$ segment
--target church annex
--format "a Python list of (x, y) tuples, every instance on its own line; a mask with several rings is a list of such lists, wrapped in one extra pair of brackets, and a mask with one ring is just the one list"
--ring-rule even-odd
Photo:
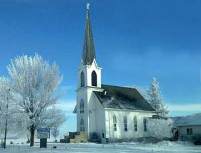
[(119, 140), (127, 140), (134, 139), (142, 137), (149, 137), (149, 130), (147, 124), (147, 119), (157, 114), (151, 106), (140, 93), (137, 89), (112, 85), (102, 84), (101, 79), (101, 68), (96, 61), (95, 45), (94, 44), (91, 24), (90, 19), (90, 11), (88, 6), (86, 14), (86, 20), (85, 35), (83, 53), (80, 66), (78, 72), (77, 100), (76, 106), (74, 112), (77, 116), (77, 131), (86, 133), (89, 140), (95, 137), (101, 140), (104, 139), (112, 141)]

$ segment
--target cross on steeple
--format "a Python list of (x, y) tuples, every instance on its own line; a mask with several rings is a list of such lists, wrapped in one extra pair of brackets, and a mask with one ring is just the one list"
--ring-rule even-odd
[(92, 31), (90, 19), (90, 15), (89, 8), (90, 4), (88, 3), (87, 2), (86, 9), (86, 20), (85, 33), (84, 44), (83, 51), (83, 55), (82, 60), (84, 65), (91, 65), (96, 56), (95, 53), (95, 49), (94, 44)]
[(90, 8), (90, 3), (87, 3), (86, 5), (86, 9), (89, 10)]

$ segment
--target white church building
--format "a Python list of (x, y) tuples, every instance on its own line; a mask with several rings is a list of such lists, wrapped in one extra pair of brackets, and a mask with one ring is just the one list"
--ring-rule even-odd
[(78, 73), (77, 100), (74, 112), (77, 116), (77, 132), (85, 132), (87, 135), (89, 140), (93, 138), (95, 134), (100, 140), (105, 138), (111, 141), (120, 140), (127, 140), (150, 136), (148, 121), (156, 114), (155, 110), (151, 106), (140, 93), (137, 89), (133, 88), (111, 85), (102, 84), (101, 79), (101, 68), (98, 64), (96, 60), (95, 49), (92, 32), (90, 19), (89, 8), (87, 9), (86, 20), (85, 36), (84, 43), (83, 54), (79, 68)]

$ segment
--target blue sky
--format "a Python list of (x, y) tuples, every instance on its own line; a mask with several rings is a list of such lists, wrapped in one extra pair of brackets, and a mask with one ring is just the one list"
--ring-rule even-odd
[[(198, 112), (201, 112), (201, 46), (201, 0), (196, 0), (192, 1), (188, 0), (168, 0), (164, 1), (158, 0), (100, 0), (88, 0), (91, 4), (91, 18), (95, 43), (98, 64), (103, 68), (103, 77), (102, 82), (106, 84), (129, 86), (136, 86), (144, 88), (149, 87), (152, 77), (156, 77), (159, 80), (163, 97), (170, 110), (170, 115), (185, 115)], [(71, 113), (75, 103), (75, 93), (77, 81), (77, 71), (80, 61), (82, 50), (84, 34), (86, 0), (0, 0), (0, 75), (7, 75), (6, 65), (10, 62), (10, 59), (20, 55), (38, 53), (47, 60), (51, 62), (55, 62), (59, 65), (64, 78), (61, 87), (62, 95), (59, 106), (67, 112), (68, 120), (62, 129), (69, 130), (75, 130), (75, 116)]]

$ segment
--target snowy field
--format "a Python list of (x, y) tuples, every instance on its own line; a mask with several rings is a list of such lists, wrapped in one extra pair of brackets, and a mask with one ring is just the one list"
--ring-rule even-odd
[[(94, 144), (90, 143), (86, 144), (48, 144), (48, 148), (46, 149), (40, 149), (37, 143), (35, 147), (31, 148), (29, 146), (25, 145), (9, 145), (7, 149), (5, 150), (1, 148), (0, 149), (0, 153), (154, 153), (201, 153), (201, 146), (195, 146), (191, 144), (186, 143), (182, 143), (176, 142), (178, 143), (168, 142), (161, 142), (157, 144), (149, 144), (129, 143), (108, 144), (102, 145), (104, 144)], [(53, 145), (57, 145), (57, 149), (53, 149), (52, 147)]]

